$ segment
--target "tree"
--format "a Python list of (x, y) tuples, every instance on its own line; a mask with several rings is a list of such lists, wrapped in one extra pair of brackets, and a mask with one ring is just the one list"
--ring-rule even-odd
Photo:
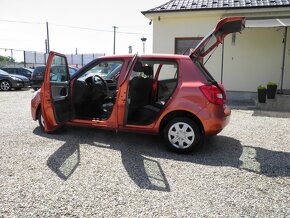
[(15, 63), (15, 59), (13, 59), (13, 58), (8, 56), (8, 57), (0, 55), (0, 66), (4, 66), (8, 64), (9, 63)]

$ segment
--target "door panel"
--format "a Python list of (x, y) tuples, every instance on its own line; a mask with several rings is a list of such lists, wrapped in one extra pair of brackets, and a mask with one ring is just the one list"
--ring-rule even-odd
[(169, 99), (169, 98), (172, 94), (176, 87), (177, 83), (177, 79), (169, 79), (165, 80), (162, 80), (158, 81), (158, 101), (161, 100), (165, 100)]
[[(118, 99), (118, 126), (123, 126), (124, 128), (127, 124), (127, 121), (129, 109), (129, 105), (130, 99), (129, 101), (127, 100), (131, 97), (128, 96), (129, 92), (128, 91), (129, 79), (134, 67), (134, 66), (138, 59), (138, 55), (136, 53), (131, 60), (126, 70), (126, 73), (124, 78), (120, 86), (120, 96)], [(123, 116), (123, 119), (119, 119), (119, 117), (122, 118)]]
[(42, 111), (43, 117), (45, 121), (45, 131), (49, 132), (53, 130), (66, 121), (71, 120), (74, 116), (74, 111), (72, 105), (70, 92), (69, 73), (66, 57), (64, 55), (53, 52), (50, 53), (45, 71), (43, 86), (41, 88), (41, 101)]

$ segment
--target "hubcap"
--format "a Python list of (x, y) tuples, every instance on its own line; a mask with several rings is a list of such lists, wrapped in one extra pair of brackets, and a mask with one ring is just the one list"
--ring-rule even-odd
[(1, 84), (1, 89), (5, 91), (9, 90), (10, 89), (10, 85), (7, 81), (3, 81)]
[(194, 141), (195, 137), (195, 135), (194, 131), (192, 127), (186, 123), (182, 122), (177, 122), (171, 126), (168, 132), (168, 138), (172, 145), (177, 148), (180, 149), (185, 149), (191, 146)]

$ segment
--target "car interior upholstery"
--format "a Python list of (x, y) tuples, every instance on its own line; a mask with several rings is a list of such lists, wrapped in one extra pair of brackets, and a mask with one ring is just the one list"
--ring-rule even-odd
[[(154, 121), (175, 89), (175, 85), (177, 84), (177, 78), (173, 79), (174, 81), (172, 86), (172, 81), (157, 81), (157, 86), (154, 91), (154, 75), (153, 66), (137, 61), (133, 68), (133, 72), (130, 79), (128, 90), (129, 92), (127, 102), (128, 100), (128, 110), (127, 123), (134, 125), (148, 125)], [(80, 119), (92, 120), (93, 119), (105, 120), (110, 117), (116, 98), (118, 90), (117, 89), (117, 77), (114, 82), (112, 79), (107, 80), (96, 75), (94, 76), (90, 76), (85, 79), (78, 78), (75, 81), (73, 89), (73, 100), (75, 108), (76, 117)], [(118, 75), (120, 72), (116, 72)]]

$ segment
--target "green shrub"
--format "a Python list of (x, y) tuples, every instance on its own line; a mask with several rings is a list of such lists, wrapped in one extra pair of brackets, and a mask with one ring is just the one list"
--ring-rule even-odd
[(278, 85), (274, 82), (268, 82), (267, 85), (270, 86), (276, 86)]
[(264, 86), (260, 85), (256, 88), (262, 90), (266, 89), (266, 87)]

